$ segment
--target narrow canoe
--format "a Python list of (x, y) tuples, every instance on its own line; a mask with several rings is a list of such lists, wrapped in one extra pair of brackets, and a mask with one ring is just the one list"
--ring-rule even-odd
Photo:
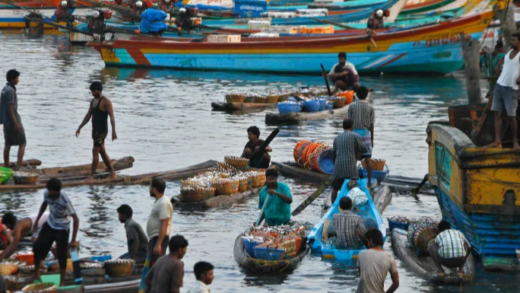
[[(205, 162), (180, 169), (162, 172), (157, 172), (138, 175), (124, 176), (126, 175), (120, 175), (116, 178), (110, 178), (87, 181), (83, 178), (78, 180), (63, 182), (62, 187), (72, 187), (86, 185), (130, 185), (149, 184), (153, 178), (161, 178), (165, 180), (174, 180), (183, 179), (192, 176), (216, 166), (216, 161), (210, 160)], [(42, 182), (35, 185), (0, 185), (0, 191), (7, 190), (21, 190), (42, 189), (46, 187)]]
[[(332, 221), (332, 216), (339, 212), (339, 202), (341, 198), (348, 196), (348, 190), (347, 188), (348, 180), (346, 180), (336, 200), (321, 220), (317, 223), (309, 234), (309, 241), (313, 253), (320, 254), (323, 258), (332, 259), (343, 262), (349, 262), (357, 259), (358, 255), (364, 248), (360, 249), (344, 250), (337, 249), (334, 245), (322, 242), (322, 231), (326, 220)], [(368, 202), (360, 207), (354, 208), (354, 212), (359, 215), (364, 217), (368, 217), (374, 220), (378, 228), (385, 237), (386, 239), (386, 228), (381, 215), (375, 204), (369, 191), (366, 185), (367, 179), (362, 179), (358, 181), (360, 189), (363, 190), (368, 198)]]
[(171, 200), (175, 207), (179, 207), (184, 209), (197, 208), (201, 209), (212, 208), (218, 208), (229, 207), (232, 205), (257, 194), (260, 190), (260, 188), (255, 188), (242, 192), (236, 193), (229, 195), (222, 195), (216, 196), (207, 200), (198, 202), (188, 202), (182, 201), (181, 195), (172, 196)]
[(276, 107), (276, 104), (266, 103), (234, 103), (216, 102), (212, 102), (211, 105), (214, 111), (235, 111), (262, 110)]
[(250, 256), (246, 251), (244, 243), (242, 239), (243, 234), (240, 234), (237, 238), (234, 245), (234, 257), (239, 266), (245, 270), (249, 272), (260, 273), (285, 273), (290, 272), (296, 269), (302, 261), (305, 256), (310, 252), (310, 248), (303, 240), (301, 245), (299, 254), (292, 258), (287, 260), (273, 261), (269, 261), (256, 259)]
[(328, 119), (337, 118), (346, 115), (348, 111), (348, 105), (338, 109), (321, 111), (317, 112), (310, 112), (290, 113), (286, 114), (268, 113), (266, 114), (265, 119), (266, 124), (270, 125), (283, 124), (297, 124), (303, 121), (307, 121), (324, 119)]
[[(333, 176), (306, 169), (294, 163), (287, 163), (272, 162), (272, 164), (283, 176), (311, 182), (320, 183), (328, 181), (332, 181)], [(396, 175), (387, 175), (381, 185), (389, 186), (392, 190), (407, 191), (415, 189), (420, 183), (422, 179), (418, 178), (408, 177)], [(431, 188), (429, 184), (425, 184), (421, 190), (421, 194), (430, 195), (436, 195), (430, 191)]]
[(456, 271), (450, 273), (449, 269), (445, 268), (446, 276), (436, 275), (437, 269), (432, 259), (427, 256), (417, 256), (416, 252), (412, 249), (407, 247), (407, 231), (395, 228), (392, 233), (392, 247), (395, 253), (404, 263), (409, 270), (419, 277), (427, 281), (447, 285), (458, 285), (472, 282), (475, 276), (475, 261), (473, 255), (470, 254), (464, 268), (462, 277), (459, 277)]

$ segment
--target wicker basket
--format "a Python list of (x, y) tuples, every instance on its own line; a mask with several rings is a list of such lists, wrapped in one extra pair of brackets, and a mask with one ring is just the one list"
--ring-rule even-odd
[(265, 185), (266, 179), (265, 173), (255, 172), (256, 173), (253, 180), (253, 184), (252, 187), (255, 188), (261, 187)]
[(217, 165), (224, 170), (234, 171), (238, 171), (237, 170), (233, 165), (232, 167), (230, 164), (223, 162), (217, 162)]
[(23, 292), (42, 293), (46, 293), (57, 292), (57, 290), (54, 284), (52, 283), (39, 283), (37, 284), (32, 284), (25, 286), (22, 290)]
[[(59, 266), (58, 262), (55, 262), (49, 266), (48, 271), (53, 272), (58, 272), (59, 270)], [(73, 263), (71, 259), (69, 257), (67, 260), (66, 271), (71, 272), (73, 271)]]
[(18, 269), (18, 265), (14, 263), (10, 263), (6, 262), (7, 263), (0, 263), (0, 275), (5, 276), (11, 275), (16, 273)]
[(185, 188), (181, 188), (181, 197), (184, 202), (198, 202), (206, 200), (211, 198), (214, 197), (215, 193), (215, 188), (207, 187), (187, 187)]
[(3, 277), (5, 283), (6, 289), (6, 290), (13, 291), (20, 291), (28, 282), (29, 284), (30, 278), (28, 277), (8, 276), (4, 276), (6, 277)]
[[(381, 159), (373, 159), (372, 158), (371, 163), (372, 170), (379, 171), (383, 171), (385, 167), (386, 161), (387, 160)], [(366, 169), (367, 167), (366, 161), (364, 160), (363, 159), (362, 164), (363, 168)]]
[(283, 94), (279, 96), (278, 102), (283, 102), (287, 101), (290, 95), (288, 94)]
[(231, 156), (226, 156), (225, 158), (225, 162), (230, 165), (237, 168), (244, 168), (248, 166), (249, 164), (249, 159), (239, 157)]
[[(35, 266), (33, 265), (22, 265), (18, 267), (18, 270), (19, 274), (23, 274), (28, 275), (33, 274), (35, 270)], [(40, 272), (47, 272), (47, 266), (43, 265), (45, 266), (40, 266)]]
[(239, 192), (243, 192), (247, 191), (249, 186), (248, 183), (248, 178), (246, 177), (243, 177), (236, 179), (239, 180)]
[(257, 97), (253, 96), (246, 96), (244, 100), (244, 103), (253, 103), (255, 102), (255, 98)]
[(238, 192), (239, 188), (239, 181), (228, 179), (218, 179), (211, 182), (211, 186), (216, 189), (216, 195), (230, 195)]
[(230, 94), (225, 96), (227, 104), (228, 103), (243, 103), (245, 99), (245, 96), (241, 94)]
[(432, 228), (426, 228), (422, 230), (421, 230), (418, 235), (417, 234), (414, 240), (415, 242), (415, 247), (423, 252), (428, 252), (428, 246), (431, 240), (434, 240), (438, 234), (437, 231)]
[(122, 277), (131, 276), (133, 271), (134, 264), (134, 260), (128, 259), (117, 259), (113, 260), (110, 260), (105, 262), (105, 270), (107, 275), (111, 277)]
[(329, 100), (329, 101), (333, 102), (333, 108), (335, 109), (344, 107), (346, 104), (346, 99), (343, 97), (335, 97)]
[(258, 96), (260, 97), (255, 97), (254, 103), (265, 103), (267, 102), (267, 98), (266, 97)]
[(196, 186), (199, 184), (198, 182), (193, 180), (188, 179), (186, 180), (181, 180), (181, 188), (185, 187)]
[(24, 172), (14, 172), (13, 177), (13, 179), (16, 185), (36, 185), (38, 181), (40, 175), (36, 173)]
[(280, 97), (277, 95), (270, 95), (265, 98), (267, 98), (266, 103), (270, 104), (274, 104), (278, 103)]

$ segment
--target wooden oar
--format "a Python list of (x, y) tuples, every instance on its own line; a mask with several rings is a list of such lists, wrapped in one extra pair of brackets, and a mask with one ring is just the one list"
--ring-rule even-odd
[(425, 184), (427, 181), (430, 175), (426, 174), (423, 179), (417, 187), (411, 193), (413, 197), (417, 200), (419, 200), (418, 194), (420, 190)]
[(317, 198), (330, 186), (331, 182), (332, 181), (326, 181), (326, 182), (319, 186), (317, 190), (314, 192), (304, 201), (295, 209), (293, 211), (290, 215), (295, 216), (299, 214), (307, 207)]
[(321, 65), (322, 74), (326, 84), (327, 89), (329, 96), (332, 96), (332, 91), (331, 93), (329, 82), (327, 78), (326, 72), (324, 67), (323, 64), (319, 64)]
[(258, 217), (256, 222), (256, 226), (259, 226), (263, 220), (264, 218), (264, 213), (268, 202), (269, 202), (271, 195), (268, 195), (263, 204), (262, 209)]

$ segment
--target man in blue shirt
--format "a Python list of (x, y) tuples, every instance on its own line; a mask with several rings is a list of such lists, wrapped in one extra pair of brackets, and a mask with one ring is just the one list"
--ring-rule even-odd
[[(37, 232), (40, 218), (48, 207), (50, 211), (47, 221), (42, 227), (37, 239), (33, 246), (35, 269), (35, 279), (40, 279), (40, 269), (41, 261), (45, 259), (50, 250), (53, 243), (56, 242), (57, 250), (57, 256), (60, 272), (60, 286), (64, 286), (65, 282), (68, 248), (69, 246), (77, 248), (78, 244), (76, 238), (79, 226), (79, 219), (68, 196), (63, 192), (61, 192), (62, 184), (59, 179), (51, 178), (46, 185), (47, 189), (44, 194), (44, 200), (40, 208), (40, 210), (33, 227), (33, 232)], [(73, 229), (71, 242), (68, 244), (69, 236), (70, 217), (74, 220)]]
[(276, 226), (285, 224), (290, 221), (291, 213), (292, 194), (288, 185), (277, 181), (279, 175), (277, 171), (273, 169), (268, 169), (266, 172), (266, 181), (267, 185), (260, 191), (259, 205), (259, 209), (263, 209), (264, 203), (266, 204), (264, 211), (265, 220), (269, 226)]

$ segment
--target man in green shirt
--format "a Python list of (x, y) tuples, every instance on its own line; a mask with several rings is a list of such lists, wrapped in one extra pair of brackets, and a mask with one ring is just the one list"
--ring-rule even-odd
[(268, 169), (266, 172), (266, 185), (260, 192), (259, 205), (259, 209), (263, 208), (265, 203), (266, 205), (264, 211), (265, 220), (269, 226), (276, 226), (285, 224), (290, 221), (291, 213), (292, 194), (288, 185), (277, 180), (279, 175), (277, 171), (273, 169)]

